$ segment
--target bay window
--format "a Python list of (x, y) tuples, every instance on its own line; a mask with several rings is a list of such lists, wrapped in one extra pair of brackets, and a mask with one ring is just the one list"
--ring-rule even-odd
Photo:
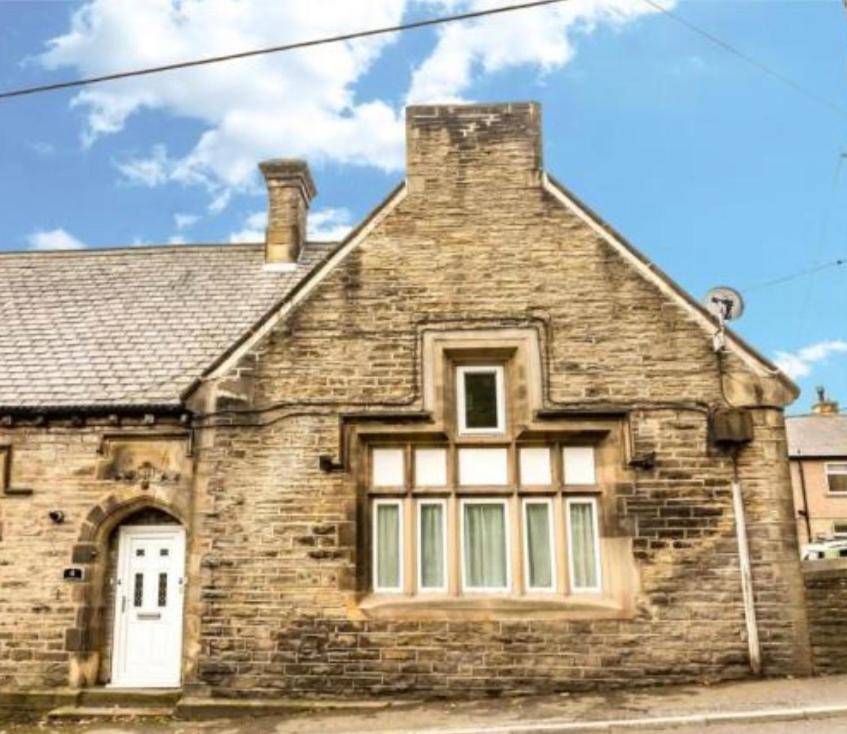
[[(603, 586), (602, 496), (619, 474), (613, 463), (620, 455), (620, 435), (609, 421), (558, 419), (552, 424), (540, 422), (528, 412), (529, 389), (514, 382), (525, 374), (502, 348), (490, 348), (489, 361), (471, 365), (466, 359), (487, 354), (483, 348), (446, 356), (436, 382), (441, 398), (436, 402), (439, 418), (425, 427), (383, 426), (363, 437), (364, 461), (360, 468), (370, 532), (360, 546), (372, 561), (361, 577), (374, 597), (366, 603), (391, 607), (403, 598), (416, 598), (436, 605), (445, 600), (452, 609), (487, 608), (495, 597), (528, 598), (544, 605), (578, 595), (604, 597), (617, 592)], [(608, 603), (601, 597), (587, 603)], [(478, 597), (479, 606), (467, 601)], [(451, 607), (450, 599), (463, 601)]]
[(371, 590), (379, 594), (443, 596), (541, 596), (602, 593), (600, 519), (598, 509), (602, 489), (597, 483), (595, 447), (557, 443), (525, 445), (514, 440), (505, 446), (468, 446), (464, 442), (422, 446), (410, 440), (402, 446), (374, 446), (370, 448), (369, 504), (371, 516)]

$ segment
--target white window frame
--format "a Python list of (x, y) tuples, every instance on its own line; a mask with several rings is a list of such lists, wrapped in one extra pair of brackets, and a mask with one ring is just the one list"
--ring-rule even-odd
[[(847, 539), (847, 521), (834, 521), (832, 524), (832, 537), (835, 539)], [(845, 529), (841, 531), (836, 529), (840, 526)]]
[[(523, 563), (525, 585), (527, 592), (538, 593), (557, 593), (557, 560), (554, 525), (554, 511), (552, 498), (523, 498), (522, 507)], [(548, 516), (548, 541), (551, 563), (551, 586), (547, 587), (532, 586), (529, 562), (529, 539), (527, 509), (529, 504), (539, 504), (547, 506)]]
[[(443, 499), (419, 499), (416, 503), (416, 532), (417, 536), (416, 543), (416, 558), (417, 592), (422, 594), (443, 593), (448, 592), (448, 570), (449, 566), (448, 557), (449, 546), (447, 532), (447, 501)], [(442, 573), (443, 585), (439, 587), (427, 587), (423, 586), (422, 551), (422, 507), (428, 505), (441, 507), (442, 545)]]
[[(401, 499), (372, 499), (372, 585), (374, 593), (402, 593), (404, 589), (404, 573), (406, 560), (405, 551), (405, 502)], [(399, 556), (398, 575), (398, 587), (379, 587), (378, 562), (378, 555), (379, 551), (378, 542), (378, 509), (382, 506), (398, 506), (398, 552)]]
[[(511, 522), (509, 501), (504, 498), (468, 497), (460, 499), (460, 533), (459, 540), (460, 550), (461, 582), (462, 592), (476, 594), (492, 594), (499, 595), (512, 592), (512, 573)], [(465, 506), (469, 504), (497, 504), (503, 507), (504, 515), (504, 524), (506, 551), (506, 585), (502, 587), (470, 587), (466, 581), (466, 556), (464, 539), (465, 535)]]
[[(832, 490), (829, 479), (831, 475), (842, 476), (847, 474), (847, 462), (841, 461), (836, 462), (825, 462), (825, 473), (827, 481), (827, 493), (831, 495), (847, 497), (847, 491)], [(835, 466), (844, 466), (844, 469), (831, 469)]]
[[(457, 397), (457, 423), (459, 433), (467, 435), (496, 435), (505, 433), (506, 425), (504, 374), (504, 369), (502, 365), (463, 365), (456, 368)], [(468, 428), (466, 422), (465, 374), (488, 374), (495, 373), (497, 409), (497, 427), (485, 428)]]
[[(568, 497), (565, 502), (565, 507), (567, 535), (567, 549), (570, 590), (571, 594), (594, 593), (601, 593), (603, 585), (602, 574), (602, 565), (600, 553), (601, 544), (599, 532), (598, 509), (597, 499), (593, 497)], [(571, 507), (578, 504), (589, 504), (592, 508), (593, 531), (594, 541), (595, 575), (598, 585), (591, 587), (576, 587), (575, 580), (573, 537), (571, 524)]]

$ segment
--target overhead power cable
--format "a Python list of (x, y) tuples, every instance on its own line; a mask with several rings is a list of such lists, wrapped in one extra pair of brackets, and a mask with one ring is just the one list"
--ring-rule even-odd
[[(437, 17), (390, 26), (341, 34), (304, 41), (185, 61), (31, 87), (0, 91), (0, 100), (155, 74), (171, 71), (306, 48), (386, 34), (417, 29), (567, 2), (569, 0), (534, 0), (529, 2), (517, 3), (482, 10)], [(833, 102), (808, 89), (795, 80), (750, 56), (734, 46), (653, 0), (641, 0), (646, 4), (769, 76), (841, 116), (847, 118), (847, 110)]]
[(770, 280), (754, 284), (746, 288), (741, 289), (743, 293), (748, 293), (752, 291), (786, 283), (818, 272), (847, 264), (847, 257), (841, 258), (815, 266), (801, 270)]
[(569, 0), (534, 0), (529, 2), (511, 4), (488, 9), (432, 18), (390, 26), (341, 34), (304, 41), (185, 61), (49, 84), (0, 92), (0, 99), (5, 99), (65, 89), (183, 69), (318, 46), (328, 44), (428, 27), (567, 2)]
[(723, 40), (711, 32), (700, 27), (684, 17), (665, 7), (655, 0), (641, 0), (646, 4), (705, 39), (765, 74), (775, 79), (796, 92), (836, 113), (840, 116), (847, 118), (847, 109), (807, 88), (792, 78), (774, 69), (744, 52), (735, 46)]

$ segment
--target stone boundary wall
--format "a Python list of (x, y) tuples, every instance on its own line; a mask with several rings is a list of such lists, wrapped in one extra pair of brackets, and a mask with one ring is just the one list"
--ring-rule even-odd
[(807, 614), (811, 646), (813, 669), (816, 674), (830, 674), (847, 673), (847, 559), (834, 559), (819, 561), (807, 561), (802, 564), (802, 568), (806, 591)]

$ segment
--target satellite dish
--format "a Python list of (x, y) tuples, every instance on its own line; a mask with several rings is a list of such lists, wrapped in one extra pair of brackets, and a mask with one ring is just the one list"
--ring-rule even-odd
[(723, 286), (719, 286), (709, 290), (703, 302), (708, 311), (722, 323), (740, 318), (744, 311), (744, 302), (739, 292), (729, 287)]

